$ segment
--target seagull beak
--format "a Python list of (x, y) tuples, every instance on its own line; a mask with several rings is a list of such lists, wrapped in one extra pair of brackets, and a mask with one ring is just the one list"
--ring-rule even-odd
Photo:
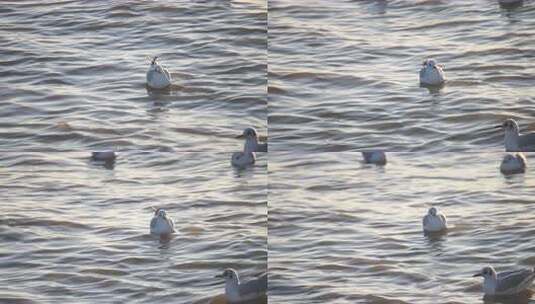
[(473, 277), (477, 277), (482, 276), (482, 273), (477, 273), (472, 276)]
[(237, 139), (241, 139), (245, 138), (245, 135), (242, 134), (235, 137)]
[(501, 129), (504, 127), (502, 125), (498, 125), (491, 128), (495, 129)]
[(219, 275), (215, 275), (215, 278), (223, 278), (223, 275), (221, 274), (217, 274)]

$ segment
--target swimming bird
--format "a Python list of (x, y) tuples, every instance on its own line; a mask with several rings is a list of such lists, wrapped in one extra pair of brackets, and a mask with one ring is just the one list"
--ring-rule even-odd
[(428, 211), (428, 212), (423, 218), (423, 228), (424, 232), (438, 232), (443, 231), (447, 229), (447, 220), (445, 216), (441, 213), (439, 213), (435, 207), (431, 207)]
[(254, 164), (256, 160), (256, 152), (267, 152), (267, 144), (259, 144), (258, 141), (259, 140), (258, 135), (255, 129), (250, 127), (245, 129), (241, 135), (237, 136), (237, 138), (245, 138), (245, 142), (243, 152), (236, 152), (232, 154), (231, 160), (231, 164), (236, 167), (243, 168), (250, 165)]
[(159, 209), (154, 209), (154, 216), (151, 221), (150, 226), (150, 233), (155, 235), (164, 236), (168, 236), (175, 232), (173, 219), (167, 215), (166, 211), (161, 208), (157, 208)]
[(246, 150), (242, 152), (234, 152), (232, 155), (231, 160), (231, 164), (236, 167), (240, 168), (244, 168), (255, 163), (256, 159), (256, 155), (255, 152), (251, 152), (247, 150)]
[(265, 296), (267, 289), (267, 272), (258, 278), (249, 281), (245, 283), (240, 282), (240, 280), (237, 271), (231, 268), (227, 268), (229, 269), (225, 269), (221, 275), (216, 275), (217, 278), (223, 278), (225, 281), (225, 294), (228, 302), (233, 303), (239, 303), (245, 301), (249, 301), (257, 299)]
[(445, 81), (445, 76), (442, 65), (438, 65), (434, 59), (427, 59), (423, 62), (423, 66), (419, 72), (420, 84), (424, 85), (428, 85), (435, 86), (443, 84)]
[(535, 133), (521, 134), (520, 135), (518, 123), (513, 119), (509, 118), (504, 121), (501, 125), (494, 127), (499, 128), (504, 130), (504, 143), (506, 152), (519, 152), (523, 151), (527, 152), (531, 151), (535, 151)]
[(91, 160), (96, 161), (107, 162), (111, 162), (115, 161), (116, 157), (116, 153), (113, 151), (94, 151), (96, 152), (92, 152), (91, 159)]
[(260, 144), (259, 141), (259, 136), (256, 130), (257, 129), (251, 128), (253, 127), (249, 127), (244, 129), (242, 134), (237, 136), (236, 138), (241, 139), (245, 138), (245, 141), (244, 150), (248, 150), (252, 152), (267, 152), (267, 143)]
[(147, 84), (150, 88), (155, 89), (165, 89), (171, 85), (171, 76), (167, 69), (165, 68), (157, 62), (158, 57), (157, 56), (152, 59), (151, 64), (148, 71), (146, 76), (147, 80)]
[(387, 161), (385, 153), (382, 151), (363, 151), (362, 153), (364, 160), (365, 163), (367, 163), (379, 165), (385, 165)]
[(506, 154), (504, 157), (500, 166), (500, 171), (504, 174), (509, 174), (524, 173), (527, 165), (527, 162), (525, 156), (521, 153), (517, 153), (514, 155), (510, 154)]
[(485, 295), (491, 296), (512, 295), (517, 294), (527, 289), (532, 283), (535, 278), (535, 269), (525, 269), (508, 271), (497, 273), (492, 266), (486, 266), (480, 272), (473, 275), (473, 277), (481, 276), (484, 278), (483, 287), (483, 291)]

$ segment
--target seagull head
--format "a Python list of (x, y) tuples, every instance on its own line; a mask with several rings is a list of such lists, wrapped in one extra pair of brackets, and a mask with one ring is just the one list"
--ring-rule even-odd
[(428, 214), (432, 216), (436, 216), (437, 214), (437, 209), (435, 207), (431, 207), (428, 211)]
[(430, 58), (425, 60), (424, 59), (423, 66), (425, 67), (429, 67), (434, 68), (439, 67), (439, 66), (436, 61), (435, 59)]
[(222, 274), (214, 276), (217, 278), (222, 278), (226, 281), (224, 282), (233, 281), (239, 282), (239, 277), (237, 271), (231, 268), (228, 268), (224, 270)]
[(483, 268), (482, 269), (479, 273), (474, 274), (473, 277), (476, 277), (481, 276), (486, 279), (489, 278), (496, 278), (497, 275), (496, 272), (492, 266), (487, 266)]
[(502, 124), (502, 125), (497, 126), (494, 128), (500, 128), (504, 130), (507, 133), (513, 132), (518, 134), (519, 132), (519, 127), (517, 122), (513, 119), (509, 118), (510, 119), (506, 119)]
[(156, 209), (155, 208), (154, 216), (160, 217), (162, 218), (166, 218), (167, 216), (166, 211), (164, 209), (160, 208)]
[(250, 138), (254, 138), (256, 139), (258, 137), (256, 129), (255, 129), (251, 127), (248, 127), (244, 129), (241, 135), (237, 136), (237, 138), (244, 138), (248, 139)]

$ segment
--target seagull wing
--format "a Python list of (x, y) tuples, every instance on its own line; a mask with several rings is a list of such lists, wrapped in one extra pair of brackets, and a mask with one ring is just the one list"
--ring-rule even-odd
[(260, 296), (266, 293), (267, 289), (267, 274), (268, 273), (264, 274), (258, 278), (239, 285), (239, 292), (241, 296), (249, 297), (247, 296), (249, 295), (253, 295), (256, 297)]
[(427, 215), (425, 216), (424, 217), (422, 221), (423, 226), (426, 227), (429, 223), (429, 216)]
[(154, 73), (155, 73), (154, 70), (153, 71), (152, 69), (148, 71), (147, 74), (147, 81), (149, 82), (153, 81)]
[(535, 133), (531, 133), (527, 134), (524, 134), (520, 135), (519, 140), (519, 145), (522, 151), (529, 152), (534, 152), (535, 150)]
[(419, 72), (419, 75), (420, 79), (424, 77), (426, 70), (426, 68), (421, 68)]
[(174, 220), (171, 218), (169, 218), (169, 222), (173, 232), (177, 231), (175, 229)]
[(171, 77), (171, 76), (168, 70), (164, 68), (163, 70), (165, 74), (170, 81)]
[(535, 277), (535, 273), (529, 269), (524, 269), (522, 270), (507, 271), (497, 274), (498, 282), (496, 288), (496, 292), (503, 293), (513, 293), (518, 292), (527, 287)]
[(256, 152), (268, 152), (268, 148), (267, 143), (262, 143), (264, 144), (257, 144), (257, 147)]
[(362, 152), (363, 157), (365, 162), (367, 162), (367, 163), (371, 161), (371, 158), (373, 154), (373, 152)]
[(444, 224), (448, 223), (447, 222), (447, 221), (446, 217), (442, 214), (437, 215), (439, 216)]
[(151, 221), (150, 226), (151, 230), (155, 228), (157, 223), (158, 218), (157, 217), (153, 217)]

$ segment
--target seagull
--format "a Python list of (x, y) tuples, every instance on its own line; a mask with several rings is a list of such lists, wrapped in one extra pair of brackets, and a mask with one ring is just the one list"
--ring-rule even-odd
[(244, 150), (247, 149), (252, 152), (267, 152), (267, 143), (259, 144), (258, 141), (260, 140), (257, 132), (256, 129), (252, 128), (253, 127), (249, 127), (244, 129), (242, 134), (236, 137), (236, 138), (241, 139), (245, 138), (245, 143)]
[(232, 155), (231, 160), (231, 164), (236, 167), (240, 168), (244, 168), (255, 163), (256, 159), (256, 155), (255, 152), (251, 152), (246, 150), (242, 152), (234, 152)]
[(438, 65), (434, 59), (427, 59), (423, 62), (423, 66), (419, 73), (420, 80), (420, 84), (424, 85), (428, 85), (435, 86), (443, 84), (445, 81), (445, 75), (443, 71), (443, 65)]
[(423, 217), (423, 222), (422, 220), (423, 228), (424, 232), (438, 232), (443, 231), (447, 229), (447, 221), (446, 217), (441, 213), (438, 213), (437, 209), (435, 207), (431, 207), (428, 211), (428, 214)]
[(92, 152), (91, 159), (91, 160), (95, 161), (106, 162), (111, 162), (115, 161), (116, 157), (116, 153), (113, 151), (94, 151), (96, 152)]
[(168, 236), (175, 232), (173, 219), (169, 217), (164, 209), (160, 208), (154, 210), (154, 216), (151, 221), (150, 226), (150, 233), (155, 235), (164, 236)]
[(387, 161), (385, 153), (382, 151), (363, 151), (362, 153), (364, 160), (365, 163), (380, 165), (385, 165)]
[(518, 123), (514, 119), (508, 118), (500, 125), (493, 128), (499, 128), (504, 130), (504, 143), (506, 152), (520, 152), (522, 151), (527, 152), (531, 152), (535, 151), (535, 133), (521, 134), (520, 135)]
[(517, 294), (527, 289), (532, 283), (535, 278), (535, 269), (525, 269), (508, 271), (502, 272), (497, 274), (492, 266), (486, 266), (481, 271), (472, 277), (482, 276), (484, 278), (483, 287), (483, 291), (485, 295), (491, 296), (512, 295)]
[(521, 153), (517, 153), (513, 155), (511, 154), (506, 154), (504, 157), (500, 166), (500, 171), (504, 174), (509, 174), (524, 173), (527, 165), (527, 162), (525, 156)]
[(263, 144), (258, 144), (259, 138), (257, 133), (254, 128), (249, 127), (244, 130), (242, 134), (235, 138), (245, 138), (244, 148), (243, 152), (236, 152), (232, 154), (231, 160), (231, 164), (236, 167), (241, 168), (254, 164), (256, 160), (256, 152), (267, 152), (267, 143)]
[(249, 301), (263, 297), (266, 295), (267, 287), (267, 273), (263, 274), (258, 278), (251, 280), (245, 283), (240, 282), (239, 277), (237, 271), (231, 268), (227, 268), (229, 269), (225, 269), (221, 275), (216, 275), (217, 278), (224, 278), (225, 282), (225, 294), (228, 302), (233, 303), (237, 303), (245, 301)]
[(164, 89), (170, 86), (171, 82), (171, 76), (167, 69), (165, 68), (157, 62), (158, 57), (157, 56), (152, 59), (151, 64), (148, 71), (146, 76), (147, 80), (147, 84), (150, 88), (155, 89)]

